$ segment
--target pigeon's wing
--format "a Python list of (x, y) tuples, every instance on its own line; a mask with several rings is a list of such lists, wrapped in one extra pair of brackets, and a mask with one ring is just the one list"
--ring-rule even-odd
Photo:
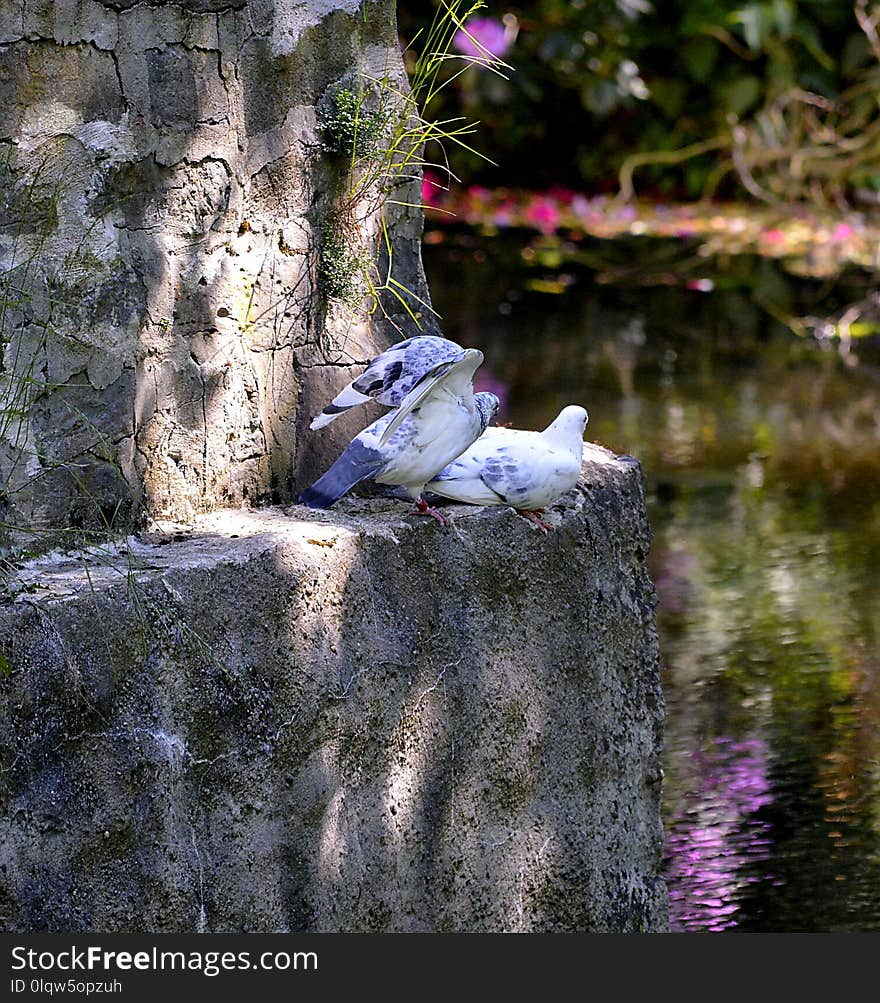
[[(504, 456), (511, 441), (511, 432), (507, 429), (493, 427), (489, 429), (459, 457), (444, 468), (428, 485), (428, 490), (469, 504), (496, 505), (507, 503), (503, 493), (505, 486), (499, 478), (493, 476), (499, 456)], [(489, 464), (489, 481), (484, 475)]]
[(433, 336), (417, 336), (395, 345), (372, 362), (365, 371), (353, 384), (356, 390), (389, 407), (398, 407), (409, 392), (432, 370), (441, 363), (454, 361), (462, 356), (463, 350), (460, 345), (443, 337)]
[(459, 345), (442, 337), (432, 336), (418, 336), (396, 344), (372, 360), (363, 373), (345, 387), (311, 424), (312, 430), (324, 427), (348, 410), (372, 399), (388, 407), (397, 407), (417, 383), (431, 370), (439, 364), (460, 357), (463, 350)]
[(528, 488), (531, 473), (528, 462), (527, 450), (506, 449), (502, 447), (484, 460), (481, 470), (481, 479), (490, 489), (507, 503), (516, 507), (518, 497), (522, 496)]
[(426, 490), (467, 504), (482, 505), (499, 505), (505, 503), (505, 499), (487, 485), (478, 472), (467, 472), (466, 468), (451, 464), (428, 484)]
[(574, 486), (580, 471), (580, 461), (568, 450), (558, 448), (547, 441), (542, 433), (522, 431), (494, 451), (482, 464), (481, 479), (515, 509), (528, 510), (545, 507)]
[(474, 373), (482, 362), (484, 357), (482, 352), (476, 349), (462, 350), (454, 360), (442, 362), (426, 373), (401, 402), (393, 418), (386, 427), (380, 439), (380, 445), (386, 444), (405, 419), (433, 393), (440, 392), (441, 388), (448, 387), (450, 393), (456, 396), (463, 396), (469, 391), (473, 393), (472, 382)]
[[(441, 473), (440, 478), (448, 472), (459, 479), (460, 484), (455, 487), (460, 491), (468, 479), (478, 476), (481, 485), (468, 484), (469, 493), (478, 504), (508, 504), (514, 507), (520, 507), (533, 490), (536, 482), (542, 479), (545, 473), (545, 450), (539, 434), (534, 432), (499, 428), (489, 430), (463, 455)], [(444, 493), (447, 485), (437, 487), (438, 493)], [(484, 500), (476, 501), (481, 495)]]

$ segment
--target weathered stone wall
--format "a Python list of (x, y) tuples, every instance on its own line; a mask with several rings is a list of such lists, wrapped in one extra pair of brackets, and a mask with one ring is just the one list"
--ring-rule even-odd
[(0, 748), (2, 771), (0, 926), (13, 931), (554, 930), (663, 930), (666, 893), (660, 876), (660, 737), (662, 709), (652, 587), (644, 562), (649, 540), (638, 465), (588, 446), (582, 484), (548, 516), (558, 528), (546, 537), (509, 509), (449, 508), (454, 524), (447, 531), (390, 500), (344, 501), (335, 512), (227, 511), (203, 517), (195, 530), (143, 538), (118, 558), (99, 552), (34, 560), (12, 582), (17, 598), (0, 607)]
[[(8, 305), (0, 310), (0, 522), (33, 529), (124, 526), (145, 512), (181, 519), (218, 506), (286, 499), (332, 457), (354, 426), (343, 419), (321, 437), (300, 435), (312, 412), (366, 359), (413, 329), (403, 311), (392, 317), (401, 335), (378, 310), (373, 320), (318, 295), (318, 264), (322, 230), (345, 195), (347, 161), (326, 153), (315, 109), (336, 80), (388, 76), (397, 88), (406, 86), (397, 39), (393, 0), (308, 0), (292, 3), (263, 0), (181, 0), (177, 3), (0, 0), (0, 273)], [(397, 274), (425, 299), (420, 261), (421, 213), (396, 206), (389, 213)], [(377, 215), (366, 211), (354, 229), (375, 250)]]

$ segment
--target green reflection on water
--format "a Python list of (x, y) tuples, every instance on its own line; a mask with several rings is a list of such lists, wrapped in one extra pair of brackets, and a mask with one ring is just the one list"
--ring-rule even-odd
[(522, 427), (544, 427), (565, 403), (583, 403), (592, 414), (586, 437), (640, 458), (644, 468), (655, 540), (650, 561), (660, 597), (659, 622), (668, 708), (665, 801), (673, 924), (680, 929), (809, 930), (880, 929), (880, 377), (880, 349), (869, 340), (860, 345), (857, 364), (777, 327), (752, 299), (749, 275), (765, 295), (784, 298), (786, 309), (813, 310), (818, 296), (847, 298), (846, 281), (833, 290), (793, 279), (762, 261), (736, 261), (734, 282), (716, 273), (713, 294), (669, 287), (599, 286), (587, 272), (568, 280), (565, 295), (542, 294), (540, 280), (528, 290), (515, 253), (490, 241), (463, 249), (428, 248), (426, 262), (434, 298), (449, 336), (484, 349), (487, 386), (507, 398), (504, 419)]

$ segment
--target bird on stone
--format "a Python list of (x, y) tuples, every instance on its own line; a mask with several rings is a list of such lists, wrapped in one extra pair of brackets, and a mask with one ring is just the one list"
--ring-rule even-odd
[(415, 502), (418, 513), (432, 516), (445, 526), (446, 519), (422, 498), (426, 483), (469, 446), (485, 431), (498, 408), (498, 398), (492, 393), (473, 393), (473, 374), (484, 359), (481, 351), (468, 348), (460, 358), (435, 365), (402, 400), (398, 409), (381, 417), (358, 434), (326, 473), (300, 496), (299, 502), (312, 508), (328, 508), (360, 481), (370, 477), (378, 483), (403, 487)]
[(364, 372), (349, 384), (312, 420), (310, 428), (314, 430), (327, 426), (339, 416), (352, 408), (371, 400), (396, 409), (424, 376), (440, 364), (460, 360), (466, 351), (459, 345), (443, 337), (425, 335), (411, 338), (396, 344), (369, 362)]
[(571, 405), (564, 408), (553, 422), (542, 432), (493, 427), (489, 429), (456, 459), (446, 466), (427, 486), (428, 491), (461, 502), (483, 506), (509, 505), (546, 533), (552, 528), (540, 518), (542, 511), (575, 486), (581, 470), (584, 432), (588, 419), (587, 411), (579, 406)]

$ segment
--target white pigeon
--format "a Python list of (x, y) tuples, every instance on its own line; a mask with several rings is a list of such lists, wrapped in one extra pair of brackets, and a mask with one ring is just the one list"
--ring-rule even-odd
[(584, 432), (588, 419), (587, 411), (579, 406), (572, 405), (564, 408), (553, 422), (542, 432), (491, 427), (464, 452), (440, 472), (427, 486), (427, 490), (461, 502), (479, 505), (510, 505), (546, 533), (551, 528), (539, 517), (543, 510), (576, 485), (581, 470)]
[(404, 399), (427, 373), (442, 363), (460, 360), (466, 351), (459, 345), (442, 337), (426, 335), (411, 338), (396, 344), (369, 362), (364, 372), (346, 386), (322, 412), (312, 420), (310, 428), (314, 430), (324, 427), (351, 408), (372, 400), (392, 408), (399, 407)]
[(399, 409), (378, 419), (358, 434), (326, 473), (300, 496), (299, 502), (313, 508), (328, 508), (360, 481), (370, 477), (380, 484), (402, 486), (414, 500), (420, 513), (430, 515), (445, 525), (446, 519), (422, 499), (425, 484), (476, 440), (486, 429), (499, 404), (497, 396), (489, 393), (473, 394), (473, 374), (484, 359), (481, 351), (468, 348), (458, 360), (440, 363), (404, 398)]

